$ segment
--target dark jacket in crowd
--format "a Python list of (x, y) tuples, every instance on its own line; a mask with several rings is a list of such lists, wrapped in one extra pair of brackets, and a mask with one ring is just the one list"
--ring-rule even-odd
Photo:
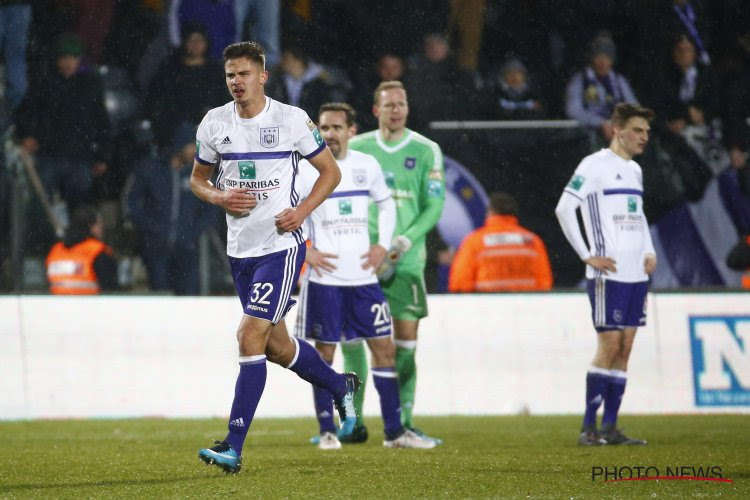
[(693, 98), (685, 101), (680, 99), (680, 90), (683, 80), (683, 73), (680, 68), (672, 64), (663, 69), (661, 75), (654, 84), (655, 96), (652, 103), (659, 119), (670, 120), (682, 118), (688, 120), (688, 107), (692, 106), (702, 111), (707, 122), (717, 115), (720, 100), (719, 89), (713, 72), (710, 68), (697, 62), (696, 67), (695, 88)]
[(133, 173), (133, 182), (127, 195), (127, 201), (131, 219), (141, 233), (141, 255), (148, 271), (149, 284), (152, 290), (172, 290), (178, 295), (196, 295), (200, 292), (198, 269), (198, 241), (203, 231), (218, 220), (219, 210), (197, 198), (190, 189), (190, 165), (185, 165), (177, 171), (170, 167), (170, 157), (147, 160)]
[(164, 148), (170, 144), (175, 127), (182, 122), (199, 123), (209, 110), (222, 105), (231, 100), (223, 78), (223, 68), (221, 64), (207, 58), (204, 65), (190, 66), (183, 64), (181, 54), (176, 54), (167, 59), (158, 70), (148, 90), (146, 100), (146, 109), (153, 123), (156, 142)]
[[(308, 116), (314, 119), (317, 119), (319, 108), (322, 104), (331, 101), (332, 89), (327, 81), (327, 74), (324, 72), (318, 76), (304, 83), (300, 94), (299, 101), (295, 105), (307, 112)], [(291, 104), (291, 102), (285, 82), (285, 73), (278, 67), (271, 71), (269, 79), (265, 86), (265, 94), (281, 102)]]
[(513, 89), (501, 81), (487, 90), (485, 98), (485, 105), (480, 111), (486, 119), (494, 120), (540, 120), (546, 117), (540, 94), (532, 86), (526, 85), (521, 89)]
[(143, 234), (144, 244), (170, 249), (176, 246), (196, 249), (198, 240), (204, 230), (217, 220), (217, 210), (212, 206), (202, 201), (193, 194), (190, 188), (191, 169), (187, 165), (178, 170), (171, 169), (169, 157), (145, 160), (134, 172), (132, 184), (127, 194), (127, 204), (132, 221)]
[(18, 137), (36, 137), (40, 145), (39, 154), (43, 156), (76, 160), (107, 161), (109, 154), (110, 126), (104, 102), (102, 84), (97, 74), (82, 70), (69, 78), (65, 78), (51, 68), (46, 75), (38, 79), (31, 85), (28, 93), (16, 113), (15, 122)]

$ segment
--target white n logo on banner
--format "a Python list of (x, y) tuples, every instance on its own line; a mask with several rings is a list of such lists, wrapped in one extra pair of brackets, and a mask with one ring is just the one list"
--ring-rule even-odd
[(750, 317), (712, 316), (694, 316), (689, 318), (696, 402), (697, 406), (750, 405)]
[(695, 336), (703, 342), (703, 372), (699, 374), (699, 384), (704, 389), (731, 389), (731, 380), (728, 372), (724, 370), (724, 362), (735, 376), (742, 387), (750, 388), (750, 335), (750, 322), (737, 322), (735, 326), (737, 336), (745, 346), (744, 350), (733, 334), (726, 322), (702, 322), (696, 325)]

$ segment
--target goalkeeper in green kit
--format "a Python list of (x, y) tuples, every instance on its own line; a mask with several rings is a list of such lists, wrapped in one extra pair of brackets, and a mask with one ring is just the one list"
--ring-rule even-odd
[[(376, 271), (388, 301), (393, 321), (396, 350), (396, 368), (399, 381), (403, 425), (421, 435), (425, 435), (414, 427), (412, 417), (416, 383), (416, 370), (415, 355), (419, 320), (428, 315), (424, 274), (426, 257), (425, 236), (440, 220), (445, 198), (445, 184), (442, 152), (436, 143), (407, 128), (406, 123), (409, 110), (405, 89), (399, 81), (385, 81), (375, 89), (373, 112), (378, 119), (379, 129), (353, 137), (348, 144), (351, 149), (374, 156), (382, 167), (386, 182), (396, 203), (397, 213), (397, 224), (392, 245), (384, 262)], [(355, 400), (357, 423), (355, 430), (344, 442), (364, 442), (367, 438), (367, 431), (362, 422), (362, 403), (364, 395), (364, 383), (367, 379), (367, 364), (363, 342), (341, 343), (346, 370), (355, 371), (363, 382)], [(370, 241), (377, 241), (377, 212), (370, 214)], [(439, 444), (440, 439), (430, 438)]]

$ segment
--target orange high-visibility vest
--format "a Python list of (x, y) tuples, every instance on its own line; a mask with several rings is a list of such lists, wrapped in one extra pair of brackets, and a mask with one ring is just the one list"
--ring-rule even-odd
[(452, 292), (484, 292), (538, 290), (549, 290), (552, 286), (552, 273), (545, 245), (537, 235), (519, 225), (516, 217), (505, 215), (492, 215), (487, 218), (485, 225), (471, 233), (463, 240), (455, 256), (451, 267), (448, 288)]
[(97, 256), (103, 252), (111, 252), (110, 247), (92, 237), (87, 239), (69, 248), (60, 241), (52, 247), (46, 259), (47, 275), (50, 286), (50, 291), (54, 294), (81, 295), (93, 295), (99, 293), (99, 287), (93, 265)]

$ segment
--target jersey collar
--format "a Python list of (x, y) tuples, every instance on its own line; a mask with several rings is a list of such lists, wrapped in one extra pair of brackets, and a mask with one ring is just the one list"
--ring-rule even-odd
[(398, 143), (392, 146), (388, 145), (383, 138), (380, 130), (378, 128), (375, 135), (377, 144), (380, 148), (389, 153), (394, 153), (399, 150), (406, 146), (410, 142), (412, 135), (412, 131), (406, 127), (406, 132), (402, 140)]
[(233, 115), (236, 120), (241, 123), (248, 123), (256, 121), (260, 119), (269, 111), (271, 104), (272, 100), (269, 96), (265, 96), (265, 105), (263, 109), (260, 113), (255, 116), (251, 118), (244, 118), (240, 117), (237, 111), (236, 107), (236, 103), (232, 102), (232, 107)]

